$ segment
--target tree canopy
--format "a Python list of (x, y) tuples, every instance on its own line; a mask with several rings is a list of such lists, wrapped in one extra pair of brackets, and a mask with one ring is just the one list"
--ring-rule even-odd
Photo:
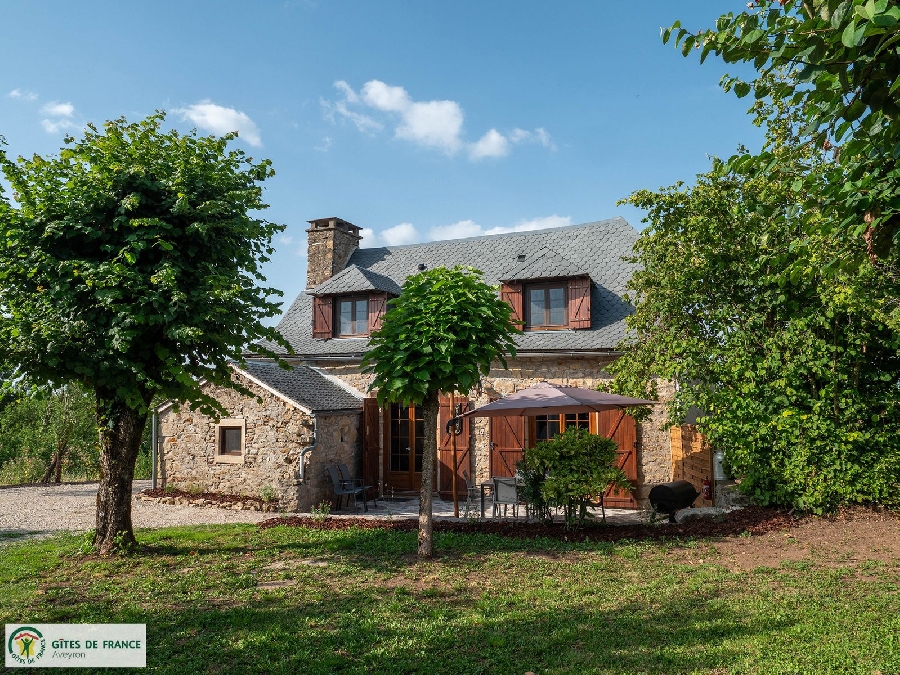
[(265, 338), (287, 346), (276, 330), (261, 325), (261, 319), (276, 315), (280, 307), (271, 298), (281, 293), (265, 286), (260, 266), (272, 252), (271, 237), (283, 228), (252, 215), (265, 207), (260, 184), (274, 174), (269, 160), (255, 161), (242, 151), (226, 148), (236, 133), (217, 138), (161, 130), (166, 115), (160, 112), (133, 124), (121, 118), (97, 127), (89, 124), (80, 140), (68, 136), (59, 156), (10, 159), (0, 151), (0, 167), (11, 187), (15, 204), (0, 194), (0, 327), (1, 363), (10, 364), (17, 376), (54, 384), (75, 381), (95, 391), (101, 439), (101, 484), (98, 499), (97, 545), (104, 551), (112, 550), (116, 541), (133, 542), (130, 518), (130, 486), (137, 449), (153, 396), (188, 402), (211, 415), (223, 412), (219, 403), (201, 391), (201, 380), (232, 387), (229, 360), (241, 360), (244, 347)]
[(871, 267), (822, 273), (831, 258), (853, 256), (866, 249), (863, 240), (807, 231), (806, 225), (824, 217), (820, 210), (798, 218), (796, 206), (806, 186), (827, 179), (827, 159), (791, 132), (797, 127), (793, 111), (782, 108), (759, 110), (770, 120), (765, 151), (777, 160), (769, 173), (746, 174), (718, 164), (689, 188), (680, 184), (655, 192), (641, 190), (626, 201), (648, 211), (648, 224), (634, 248), (641, 267), (628, 284), (637, 310), (627, 321), (634, 338), (622, 347), (626, 354), (611, 367), (619, 390), (642, 394), (657, 377), (678, 381), (679, 387), (669, 407), (669, 423), (680, 424), (692, 405), (701, 411), (700, 425), (714, 447), (722, 449), (734, 475), (744, 478), (740, 487), (761, 504), (784, 504), (819, 512), (847, 502), (897, 503), (896, 485), (900, 482), (900, 337), (875, 309), (898, 297), (899, 283)]
[(440, 267), (411, 276), (404, 283), (400, 296), (390, 301), (380, 329), (372, 334), (369, 350), (363, 360), (364, 370), (375, 374), (370, 389), (376, 389), (379, 403), (423, 404), (425, 432), (421, 482), (419, 542), (419, 556), (430, 557), (434, 551), (431, 536), (432, 490), (437, 441), (438, 394), (456, 391), (467, 393), (490, 371), (492, 362), (498, 361), (506, 368), (505, 354), (515, 355), (515, 336), (521, 332), (513, 323), (511, 306), (499, 298), (498, 290), (481, 281), (481, 272), (470, 267), (457, 266), (451, 269)]
[[(834, 160), (815, 182), (807, 182), (809, 175), (801, 171), (793, 177), (802, 187), (797, 193), (808, 212), (829, 213), (808, 223), (804, 234), (814, 234), (814, 230), (866, 237), (867, 250), (853, 250), (853, 257), (822, 261), (831, 267), (859, 265), (867, 256), (896, 272), (898, 244), (900, 238), (900, 117), (897, 92), (900, 82), (900, 9), (894, 1), (880, 0), (754, 0), (745, 13), (721, 15), (714, 28), (691, 33), (678, 22), (662, 32), (664, 42), (673, 37), (685, 56), (698, 49), (701, 61), (714, 52), (727, 63), (751, 62), (759, 74), (750, 82), (725, 75), (722, 86), (742, 97), (752, 92), (757, 100), (779, 101), (802, 112), (800, 135), (811, 145), (833, 151)], [(769, 172), (777, 158), (765, 151), (758, 155), (733, 156), (731, 168), (740, 171)], [(788, 77), (772, 78), (774, 72), (788, 73)]]

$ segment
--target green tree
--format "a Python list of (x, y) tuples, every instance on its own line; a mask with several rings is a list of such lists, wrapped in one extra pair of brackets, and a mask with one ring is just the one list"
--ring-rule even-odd
[(515, 355), (515, 336), (521, 332), (512, 322), (510, 305), (499, 298), (498, 290), (481, 281), (481, 272), (472, 268), (458, 266), (451, 269), (440, 267), (411, 276), (405, 282), (400, 296), (390, 301), (380, 330), (373, 333), (368, 351), (363, 360), (365, 371), (375, 374), (370, 389), (377, 389), (378, 403), (422, 404), (425, 430), (421, 480), (418, 549), (419, 557), (433, 556), (432, 527), (432, 493), (435, 471), (439, 393), (456, 391), (466, 394), (490, 371), (492, 362), (498, 361), (506, 368), (505, 354)]
[(55, 388), (45, 387), (22, 393), (0, 410), (0, 482), (7, 483), (36, 482), (59, 482), (64, 478), (94, 479), (98, 469), (98, 438), (94, 412), (94, 397), (76, 384)]
[(849, 258), (866, 249), (863, 240), (807, 228), (826, 216), (821, 212), (798, 207), (807, 187), (828, 180), (828, 159), (795, 135), (796, 111), (759, 105), (759, 113), (770, 119), (765, 152), (775, 159), (769, 172), (745, 173), (717, 163), (710, 173), (699, 176), (693, 188), (678, 185), (655, 192), (637, 191), (626, 201), (648, 211), (648, 224), (634, 248), (641, 267), (629, 283), (636, 311), (627, 321), (634, 338), (622, 347), (626, 354), (612, 366), (620, 390), (644, 393), (657, 377), (678, 381), (679, 387), (669, 407), (669, 423), (681, 423), (688, 408), (694, 405), (704, 413), (699, 422), (715, 448), (722, 449), (734, 472), (743, 478), (741, 488), (762, 504), (784, 504), (821, 512), (847, 502), (897, 503), (896, 485), (900, 482), (900, 338), (875, 309), (900, 292), (897, 282), (873, 269), (823, 271), (834, 258)]
[[(747, 12), (723, 15), (717, 20), (715, 29), (690, 33), (678, 23), (663, 31), (663, 41), (673, 38), (686, 57), (695, 47), (703, 61), (712, 52), (728, 63), (752, 63), (760, 74), (750, 82), (725, 75), (722, 86), (742, 97), (753, 91), (756, 98), (782, 102), (802, 111), (802, 135), (813, 146), (834, 150), (834, 159), (819, 178), (806, 174), (797, 175), (797, 196), (808, 212), (828, 214), (807, 222), (800, 238), (824, 232), (865, 239), (867, 248), (852, 247), (840, 252), (844, 258), (823, 262), (832, 266), (857, 267), (868, 258), (891, 275), (898, 275), (898, 245), (900, 236), (900, 105), (897, 94), (900, 83), (900, 8), (893, 0), (754, 0)], [(776, 158), (766, 151), (754, 156), (732, 157), (732, 168), (745, 172), (768, 172)], [(787, 71), (791, 77), (772, 79), (773, 72)], [(894, 312), (894, 322), (900, 322), (900, 315)]]
[(567, 527), (573, 529), (582, 525), (586, 516), (586, 506), (604, 493), (611, 483), (622, 489), (632, 489), (624, 471), (614, 464), (617, 452), (617, 443), (611, 439), (590, 433), (587, 429), (571, 427), (551, 439), (536, 443), (533, 447), (525, 449), (524, 465), (533, 482), (539, 482), (541, 499), (548, 505), (559, 505), (563, 507)]
[(98, 493), (95, 547), (103, 554), (134, 543), (131, 516), (131, 486), (136, 458), (153, 396), (188, 402), (209, 415), (223, 414), (220, 404), (200, 390), (200, 379), (232, 387), (228, 360), (241, 360), (243, 346), (264, 339), (286, 343), (274, 329), (261, 326), (261, 319), (277, 314), (279, 306), (268, 299), (279, 292), (261, 286), (260, 264), (271, 254), (270, 238), (283, 227), (250, 215), (265, 207), (260, 183), (274, 174), (268, 160), (255, 162), (239, 150), (226, 149), (236, 133), (219, 138), (161, 131), (165, 115), (159, 112), (134, 124), (121, 119), (105, 123), (102, 131), (89, 124), (81, 140), (68, 137), (58, 157), (9, 158), (0, 152), (0, 163), (17, 206), (0, 194), (0, 350), (0, 363), (14, 364), (17, 375), (38, 382), (79, 382), (94, 393), (100, 445), (100, 484)]

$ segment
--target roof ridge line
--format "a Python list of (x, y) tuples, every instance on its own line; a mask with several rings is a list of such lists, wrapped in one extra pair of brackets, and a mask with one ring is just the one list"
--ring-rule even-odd
[(358, 399), (362, 400), (366, 398), (364, 394), (361, 393), (356, 389), (339, 378), (330, 374), (324, 372), (319, 368), (309, 365), (305, 365), (303, 366), (327, 379), (353, 395)]
[(629, 224), (622, 216), (616, 216), (604, 220), (563, 226), (521, 231), (478, 235), (470, 237), (451, 239), (443, 239), (417, 243), (388, 246), (360, 247), (360, 250), (368, 250), (381, 249), (392, 250), (413, 248), (419, 246), (426, 246), (438, 244), (463, 242), (502, 237), (520, 237), (564, 230), (570, 230), (608, 224), (619, 221)]

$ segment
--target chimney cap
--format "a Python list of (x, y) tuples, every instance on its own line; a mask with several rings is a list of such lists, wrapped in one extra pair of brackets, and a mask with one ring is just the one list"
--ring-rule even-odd
[(311, 226), (308, 231), (332, 229), (337, 229), (359, 236), (361, 228), (347, 221), (337, 217), (330, 217), (317, 219), (307, 221)]

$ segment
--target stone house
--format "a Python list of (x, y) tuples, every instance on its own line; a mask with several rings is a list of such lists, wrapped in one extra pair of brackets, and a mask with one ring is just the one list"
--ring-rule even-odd
[[(568, 227), (393, 247), (360, 248), (360, 228), (337, 217), (309, 221), (307, 289), (296, 298), (277, 326), (294, 350), (282, 357), (296, 369), (288, 373), (258, 359), (237, 374), (258, 388), (262, 403), (225, 391), (213, 393), (235, 417), (217, 424), (188, 412), (165, 411), (162, 430), (170, 479), (205, 481), (206, 486), (228, 492), (252, 491), (270, 484), (280, 492), (283, 507), (307, 509), (330, 490), (323, 467), (340, 458), (382, 492), (420, 489), (423, 425), (420, 407), (391, 405), (381, 408), (368, 390), (372, 377), (360, 371), (371, 331), (378, 329), (389, 299), (398, 295), (405, 277), (436, 266), (470, 265), (482, 271), (486, 282), (500, 286), (501, 297), (510, 303), (525, 332), (517, 340), (518, 350), (507, 371), (498, 364), (467, 398), (457, 397), (457, 414), (541, 381), (593, 388), (610, 377), (605, 369), (617, 356), (616, 345), (625, 335), (624, 319), (632, 309), (621, 299), (634, 266), (622, 259), (630, 255), (638, 233), (621, 218)], [(644, 502), (651, 486), (670, 480), (672, 467), (669, 434), (661, 428), (662, 410), (643, 425), (614, 413), (545, 416), (532, 418), (466, 418), (456, 438), (460, 475), (464, 469), (477, 483), (499, 475), (512, 475), (524, 448), (573, 424), (613, 437), (619, 445), (619, 461), (636, 488), (607, 496), (607, 505), (633, 508)], [(446, 423), (452, 415), (449, 399), (442, 400), (436, 490), (448, 497), (452, 482), (452, 456)], [(225, 463), (216, 457), (225, 446), (244, 462)], [(288, 385), (301, 372), (303, 384)], [(276, 352), (284, 351), (275, 344), (265, 345)]]

